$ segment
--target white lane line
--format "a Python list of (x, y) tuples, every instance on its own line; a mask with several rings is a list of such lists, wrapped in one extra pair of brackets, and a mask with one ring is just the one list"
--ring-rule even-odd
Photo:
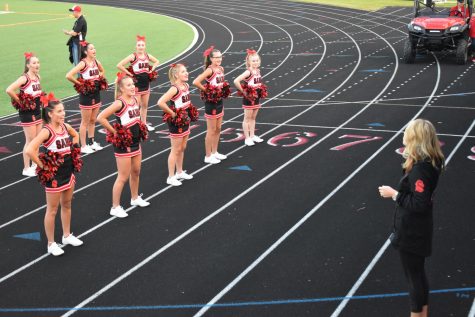
[(475, 317), (475, 298), (474, 301), (468, 315), (468, 317)]

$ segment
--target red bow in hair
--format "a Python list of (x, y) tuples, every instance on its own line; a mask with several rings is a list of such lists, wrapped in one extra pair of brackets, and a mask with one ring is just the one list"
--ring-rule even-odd
[(80, 41), (80, 45), (83, 47), (86, 47), (89, 43), (85, 41)]
[(51, 92), (47, 95), (42, 95), (40, 98), (41, 103), (42, 103), (44, 108), (48, 107), (49, 101), (57, 101), (57, 100), (54, 95), (53, 92)]
[(30, 59), (33, 55), (33, 53), (31, 52), (25, 52), (24, 55), (26, 59)]
[(214, 48), (214, 46), (210, 46), (209, 48), (204, 51), (203, 56), (206, 57), (210, 55)]
[(127, 76), (127, 74), (122, 72), (118, 72), (117, 75), (117, 81), (119, 81), (123, 79), (123, 78)]
[(172, 63), (170, 66), (170, 68), (175, 68), (177, 65), (178, 64)]
[(256, 53), (256, 51), (252, 49), (248, 49), (246, 50), (247, 54), (248, 55), (252, 55)]
[(136, 38), (137, 43), (139, 41), (144, 41), (145, 43), (146, 39), (145, 36), (143, 36), (137, 35)]

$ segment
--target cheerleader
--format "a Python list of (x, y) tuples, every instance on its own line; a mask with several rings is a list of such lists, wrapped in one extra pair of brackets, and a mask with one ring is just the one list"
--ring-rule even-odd
[[(186, 148), (188, 138), (190, 133), (189, 126), (189, 122), (187, 114), (187, 110), (191, 105), (188, 82), (188, 73), (186, 67), (182, 64), (172, 64), (169, 70), (169, 77), (171, 85), (169, 89), (158, 101), (158, 105), (164, 112), (164, 119), (169, 116), (168, 124), (170, 133), (171, 149), (168, 159), (168, 168), (169, 174), (166, 183), (173, 186), (179, 186), (183, 184), (180, 180), (189, 180), (194, 177), (186, 173), (183, 169), (184, 152)], [(166, 104), (170, 101), (170, 106)]]
[[(204, 163), (216, 164), (227, 158), (228, 156), (218, 153), (218, 148), (222, 122), (224, 114), (223, 107), (223, 97), (226, 98), (229, 93), (229, 84), (224, 79), (224, 69), (221, 65), (222, 61), (222, 53), (212, 46), (204, 52), (204, 72), (199, 75), (192, 83), (201, 90), (202, 99), (205, 101), (205, 116), (207, 124), (207, 131), (205, 139), (205, 156)], [(227, 95), (223, 96), (223, 85), (227, 88)], [(206, 86), (202, 85), (203, 80), (206, 80)]]
[[(243, 106), (244, 111), (243, 130), (245, 137), (245, 145), (251, 146), (264, 141), (259, 136), (255, 135), (255, 130), (256, 118), (258, 111), (261, 107), (260, 102), (260, 92), (262, 85), (260, 72), (259, 68), (261, 63), (260, 57), (255, 50), (247, 50), (246, 63), (247, 70), (234, 80), (234, 84), (243, 96)], [(256, 95), (251, 97), (250, 93), (250, 92), (254, 91)], [(243, 86), (240, 82), (244, 82)]]
[[(96, 50), (93, 43), (81, 42), (81, 61), (72, 69), (67, 73), (66, 78), (73, 83), (76, 89), (79, 93), (79, 99), (81, 114), (81, 122), (79, 131), (81, 146), (81, 152), (89, 154), (102, 149), (102, 146), (94, 140), (95, 130), (95, 124), (97, 115), (102, 104), (101, 101), (100, 90), (107, 89), (107, 83), (104, 84), (104, 69), (102, 65), (96, 58)], [(80, 77), (76, 78), (78, 73)]]
[[(26, 149), (27, 154), (38, 166), (38, 173), (40, 180), (45, 187), (47, 206), (44, 222), (45, 230), (48, 241), (47, 252), (55, 256), (58, 256), (64, 253), (63, 249), (54, 240), (55, 220), (59, 204), (61, 207), (61, 219), (63, 232), (62, 243), (64, 245), (80, 246), (84, 243), (74, 236), (70, 231), (71, 219), (71, 205), (75, 183), (75, 177), (74, 173), (76, 166), (76, 160), (72, 158), (72, 153), (79, 153), (79, 137), (77, 132), (68, 124), (64, 123), (65, 115), (65, 110), (62, 102), (54, 98), (52, 93), (41, 98), (43, 104), (42, 115), (44, 127), (34, 139), (29, 144)], [(58, 164), (51, 164), (43, 158), (50, 157), (50, 163), (53, 156), (57, 158), (54, 161)], [(49, 178), (43, 177), (47, 174), (51, 174)], [(38, 155), (41, 146), (42, 154)], [(74, 150), (77, 144), (77, 151)]]
[[(146, 121), (147, 117), (147, 113), (150, 94), (150, 81), (156, 79), (156, 71), (153, 71), (159, 66), (159, 61), (153, 56), (146, 52), (146, 45), (145, 36), (136, 35), (136, 51), (125, 58), (117, 65), (118, 69), (129, 76), (134, 78), (136, 90), (135, 95), (139, 101), (140, 107), (140, 118), (147, 126), (148, 131), (153, 131), (154, 127)], [(125, 66), (130, 63), (130, 66), (127, 70)], [(150, 66), (150, 62), (152, 62), (153, 66)]]
[[(122, 218), (129, 216), (120, 204), (120, 198), (125, 184), (128, 180), (131, 193), (131, 200), (130, 204), (133, 206), (145, 207), (151, 204), (143, 199), (138, 194), (142, 155), (140, 143), (140, 139), (146, 139), (146, 126), (140, 122), (140, 108), (137, 100), (134, 96), (135, 90), (133, 79), (123, 73), (118, 73), (115, 89), (115, 96), (116, 100), (99, 114), (97, 120), (108, 132), (108, 141), (112, 141), (118, 171), (118, 175), (113, 186), (112, 195), (112, 207), (110, 211), (110, 215)], [(111, 115), (115, 115), (117, 122), (113, 127), (108, 120)]]
[[(20, 125), (23, 129), (25, 137), (25, 144), (23, 150), (23, 161), (24, 165), (22, 175), (31, 177), (36, 175), (35, 171), (36, 167), (34, 163), (30, 166), (30, 159), (25, 150), (33, 139), (40, 133), (42, 126), (40, 97), (42, 93), (39, 74), (40, 64), (38, 57), (31, 52), (24, 53), (25, 59), (25, 64), (24, 73), (6, 89), (6, 92), (12, 99), (13, 106), (19, 111)], [(15, 93), (19, 90), (20, 94)]]

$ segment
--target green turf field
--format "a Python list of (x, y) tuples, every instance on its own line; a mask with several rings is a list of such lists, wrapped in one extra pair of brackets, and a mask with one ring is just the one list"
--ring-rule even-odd
[[(413, 0), (337, 0), (333, 1), (327, 0), (294, 0), (295, 2), (299, 2), (316, 3), (351, 8), (371, 11), (372, 10), (378, 10), (390, 6), (413, 6)], [(444, 3), (437, 3), (436, 5), (437, 7), (446, 6), (452, 6), (456, 4), (456, 0), (451, 0)]]
[[(66, 97), (76, 93), (72, 87), (71, 83), (65, 79), (65, 75), (72, 67), (68, 59), (69, 55), (66, 43), (69, 37), (62, 33), (62, 29), (71, 30), (75, 20), (68, 10), (73, 4), (25, 0), (12, 0), (6, 1), (0, 0), (0, 11), (4, 11), (8, 3), (9, 13), (0, 13), (0, 37), (2, 42), (0, 72), (0, 116), (14, 112), (5, 89), (22, 74), (24, 63), (23, 52), (32, 51), (39, 57), (41, 65), (40, 74), (42, 78), (41, 83), (44, 91), (53, 91), (57, 97)], [(88, 24), (87, 41), (92, 43), (96, 46), (98, 60), (104, 65), (109, 83), (113, 80), (117, 71), (116, 64), (135, 49), (135, 34), (145, 35), (147, 39), (147, 51), (162, 61), (166, 61), (186, 49), (194, 38), (194, 32), (190, 26), (180, 21), (164, 16), (137, 11), (90, 5), (81, 5), (83, 12)]]

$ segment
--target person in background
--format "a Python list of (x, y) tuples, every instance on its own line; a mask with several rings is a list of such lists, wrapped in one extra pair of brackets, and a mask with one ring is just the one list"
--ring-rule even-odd
[(63, 34), (70, 36), (70, 37), (67, 43), (69, 47), (70, 53), (70, 61), (75, 65), (77, 65), (81, 59), (80, 56), (80, 42), (86, 40), (87, 30), (87, 22), (83, 15), (81, 7), (76, 5), (68, 10), (73, 13), (73, 15), (76, 19), (72, 30), (63, 30)]

